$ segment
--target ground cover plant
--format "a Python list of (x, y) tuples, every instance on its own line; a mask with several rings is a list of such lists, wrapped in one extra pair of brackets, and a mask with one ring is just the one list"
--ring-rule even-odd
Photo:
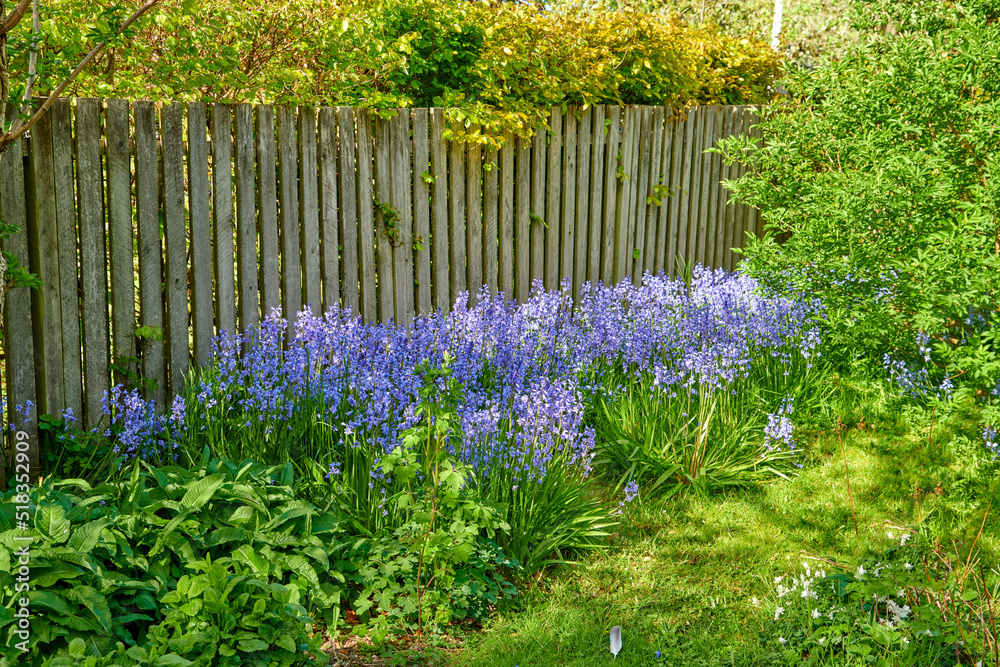
[[(357, 622), (356, 631), (378, 639), (394, 633), (445, 629), (451, 621), (485, 618), (489, 607), (516, 593), (511, 583), (553, 564), (573, 562), (585, 551), (603, 548), (625, 501), (608, 501), (591, 492), (596, 458), (611, 463), (628, 499), (650, 480), (632, 441), (607, 436), (617, 426), (607, 413), (626, 410), (637, 394), (672, 414), (680, 405), (702, 421), (662, 419), (673, 460), (686, 462), (658, 485), (706, 492), (745, 485), (794, 470), (794, 447), (788, 415), (794, 402), (811, 400), (794, 370), (806, 370), (816, 358), (815, 320), (822, 312), (815, 301), (767, 293), (747, 277), (696, 268), (691, 282), (647, 275), (643, 285), (587, 286), (576, 305), (567, 287), (547, 293), (538, 285), (531, 299), (520, 305), (483, 293), (474, 307), (461, 298), (451, 312), (418, 319), (409, 332), (393, 325), (364, 325), (349, 313), (329, 312), (323, 319), (302, 313), (292, 328), (276, 314), (245, 335), (220, 336), (213, 363), (192, 378), (168, 415), (159, 416), (137, 390), (117, 389), (107, 397), (108, 428), (102, 433), (61, 432), (59, 440), (108, 439), (103, 458), (88, 452), (92, 478), (122, 479), (140, 460), (163, 485), (157, 471), (204, 466), (205, 456), (296, 469), (296, 501), (282, 512), (307, 515), (311, 506), (339, 516), (337, 539), (324, 546), (336, 553), (337, 601), (328, 596), (322, 621), (334, 631), (341, 598)], [(647, 443), (642, 420), (628, 424), (632, 437)], [(160, 593), (171, 601), (172, 582)]]

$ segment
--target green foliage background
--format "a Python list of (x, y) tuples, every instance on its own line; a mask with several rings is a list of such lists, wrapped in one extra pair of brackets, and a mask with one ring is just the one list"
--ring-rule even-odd
[[(770, 86), (780, 73), (780, 59), (760, 40), (733, 37), (713, 27), (688, 25), (680, 16), (648, 13), (628, 8), (606, 11), (578, 7), (548, 12), (530, 5), (449, 0), (289, 0), (261, 5), (240, 0), (167, 0), (134, 31), (114, 44), (67, 92), (72, 95), (164, 100), (190, 100), (374, 107), (444, 106), (459, 109), (452, 117), (468, 126), (482, 122), (488, 135), (497, 136), (503, 128), (526, 132), (557, 105), (610, 103), (665, 104), (683, 108), (693, 104), (762, 102), (770, 98)], [(52, 0), (44, 5), (41, 49), (44, 66), (37, 90), (42, 93), (70, 69), (93, 40), (111, 33), (124, 17), (126, 7), (98, 0), (99, 11), (83, 0)], [(22, 24), (11, 38), (12, 81), (24, 80), (30, 26)]]

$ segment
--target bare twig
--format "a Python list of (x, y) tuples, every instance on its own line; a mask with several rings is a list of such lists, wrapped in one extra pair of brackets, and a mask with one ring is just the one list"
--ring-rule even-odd
[[(17, 121), (11, 129), (0, 137), (0, 152), (5, 151), (31, 128), (47, 111), (66, 88), (94, 59), (107, 45), (107, 41), (102, 41), (92, 49), (73, 71), (50, 95), (27, 121)], [(116, 34), (119, 35), (143, 15), (158, 4), (161, 0), (147, 0), (147, 2), (137, 9), (121, 26)]]

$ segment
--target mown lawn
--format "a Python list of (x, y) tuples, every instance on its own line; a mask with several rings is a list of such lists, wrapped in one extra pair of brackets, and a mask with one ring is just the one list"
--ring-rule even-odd
[[(629, 506), (608, 549), (576, 566), (551, 571), (524, 591), (516, 605), (500, 613), (479, 633), (466, 634), (463, 649), (449, 654), (450, 664), (494, 666), (569, 665), (604, 665), (610, 660), (609, 629), (621, 624), (624, 647), (617, 659), (621, 665), (784, 665), (777, 653), (777, 636), (770, 633), (775, 607), (774, 577), (799, 570), (807, 559), (814, 569), (835, 563), (849, 567), (866, 555), (882, 552), (899, 542), (900, 526), (934, 526), (950, 535), (964, 560), (981, 525), (984, 510), (958, 511), (949, 497), (949, 481), (961, 475), (960, 465), (945, 446), (952, 433), (939, 425), (932, 435), (928, 423), (913, 428), (891, 424), (874, 429), (862, 426), (844, 430), (842, 441), (835, 433), (818, 433), (805, 439), (806, 463), (797, 476), (749, 490), (708, 498), (663, 499), (640, 497)], [(995, 563), (998, 543), (997, 519), (990, 515), (978, 543), (984, 563)], [(844, 457), (845, 450), (851, 490), (849, 495)], [(857, 535), (849, 496), (853, 495)]]

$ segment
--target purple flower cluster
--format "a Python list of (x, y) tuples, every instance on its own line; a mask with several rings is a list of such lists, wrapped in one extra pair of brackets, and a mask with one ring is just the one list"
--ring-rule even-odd
[[(171, 444), (167, 438), (166, 422), (156, 413), (154, 401), (144, 401), (138, 391), (127, 391), (120, 385), (115, 387), (103, 397), (102, 410), (109, 419), (111, 428), (106, 434), (116, 433), (116, 443), (113, 448), (114, 453), (123, 457), (125, 461), (135, 458), (150, 460), (162, 458), (177, 447), (176, 443)], [(172, 459), (177, 460), (177, 454), (173, 452)]]
[[(788, 365), (796, 358), (810, 362), (817, 355), (818, 335), (813, 324), (820, 309), (819, 302), (766, 294), (757, 282), (745, 276), (696, 267), (692, 284), (649, 273), (638, 288), (627, 281), (613, 286), (585, 285), (576, 306), (566, 280), (560, 290), (546, 291), (538, 280), (529, 299), (521, 305), (483, 290), (473, 308), (463, 293), (448, 314), (437, 312), (416, 319), (410, 327), (364, 323), (349, 311), (329, 310), (322, 318), (303, 310), (291, 328), (276, 310), (245, 335), (227, 335), (216, 340), (213, 361), (182, 398), (175, 399), (168, 419), (159, 420), (138, 394), (115, 389), (107, 400), (121, 448), (129, 455), (142, 454), (144, 447), (158, 451), (178, 438), (196, 439), (212, 433), (229, 440), (233, 429), (257, 434), (265, 442), (292, 431), (304, 418), (332, 425), (343, 447), (358, 441), (390, 452), (404, 431), (417, 423), (422, 378), (416, 369), (425, 361), (439, 367), (448, 354), (453, 375), (464, 391), (459, 411), (461, 439), (449, 445), (485, 478), (498, 466), (517, 471), (524, 482), (543, 478), (552, 459), (589, 470), (594, 448), (594, 432), (584, 424), (585, 395), (596, 378), (609, 371), (653, 375), (664, 392), (710, 390), (746, 376), (760, 358)], [(779, 426), (775, 440), (786, 438)]]
[(768, 415), (768, 423), (764, 430), (764, 444), (768, 451), (779, 450), (786, 446), (789, 450), (795, 450), (795, 445), (793, 435), (793, 424), (789, 416), (793, 410), (792, 401), (786, 398), (776, 413)]
[(982, 434), (986, 448), (992, 453), (994, 459), (1000, 457), (1000, 437), (997, 430), (989, 426), (985, 426), (983, 430)]

